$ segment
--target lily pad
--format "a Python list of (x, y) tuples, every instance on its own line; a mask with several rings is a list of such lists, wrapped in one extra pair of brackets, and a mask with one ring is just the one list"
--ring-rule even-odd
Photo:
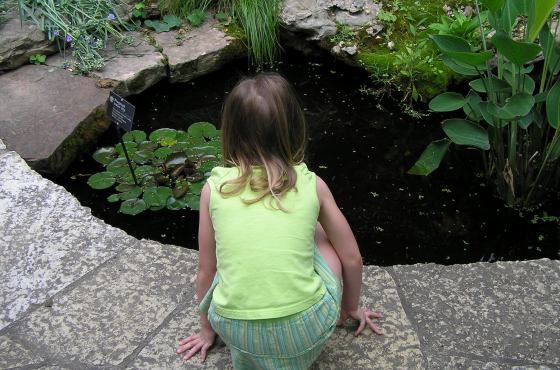
[(156, 150), (155, 150), (154, 154), (156, 158), (160, 158), (162, 159), (167, 158), (171, 153), (172, 155), (173, 151), (171, 148), (165, 147), (163, 147)]
[(168, 138), (175, 139), (177, 135), (177, 131), (173, 129), (167, 128), (162, 128), (152, 132), (149, 136), (150, 141), (158, 143), (160, 139), (164, 138)]
[(170, 188), (166, 187), (159, 186), (154, 188), (150, 188), (144, 191), (143, 199), (148, 207), (156, 207), (165, 206), (167, 203), (167, 199), (172, 196), (172, 192)]
[(89, 177), (88, 182), (87, 180), (88, 185), (94, 189), (105, 189), (110, 187), (115, 184), (116, 179), (114, 173), (110, 172), (100, 172), (102, 173), (97, 173)]
[(216, 129), (214, 125), (208, 122), (197, 122), (188, 127), (188, 131), (189, 135), (193, 137), (203, 137), (208, 139), (213, 138), (219, 135), (219, 133)]
[(154, 153), (150, 151), (144, 150), (140, 150), (135, 152), (132, 156), (132, 158), (135, 162), (139, 164), (143, 164), (148, 162), (154, 157)]
[[(136, 142), (128, 141), (124, 141), (124, 146), (126, 149), (129, 155), (135, 151), (138, 144)], [(124, 156), (124, 151), (123, 147), (121, 143), (120, 143), (115, 146), (115, 150), (119, 155)]]
[(142, 212), (147, 209), (146, 203), (141, 199), (130, 199), (123, 202), (120, 207), (119, 212), (126, 214), (132, 215), (136, 215)]
[(135, 186), (134, 188), (129, 191), (125, 192), (120, 194), (120, 197), (122, 200), (126, 200), (138, 198), (142, 193), (143, 192), (142, 188)]
[(145, 132), (140, 130), (133, 130), (129, 132), (128, 132), (123, 135), (123, 141), (128, 142), (135, 142), (140, 143), (146, 140), (147, 136)]
[(130, 172), (130, 169), (127, 162), (126, 158), (120, 157), (111, 162), (107, 167), (107, 171), (115, 174), (116, 175), (122, 175)]
[(107, 199), (108, 202), (113, 203), (118, 202), (120, 199), (120, 194), (114, 194), (110, 195)]
[(99, 163), (105, 165), (109, 164), (110, 163), (115, 159), (116, 153), (115, 149), (112, 147), (104, 147), (99, 149), (93, 153), (93, 159)]
[(186, 208), (188, 206), (187, 202), (181, 199), (178, 199), (172, 196), (167, 201), (166, 207), (171, 210), (178, 210)]

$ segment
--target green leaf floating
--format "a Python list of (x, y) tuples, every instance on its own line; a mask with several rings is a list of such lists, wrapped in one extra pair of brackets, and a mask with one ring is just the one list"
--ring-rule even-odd
[(446, 154), (450, 144), (450, 142), (447, 138), (442, 140), (434, 141), (428, 145), (417, 161), (413, 166), (407, 173), (413, 175), (421, 175), (426, 176), (428, 175), (438, 168)]
[(103, 172), (92, 175), (88, 179), (87, 184), (94, 189), (105, 189), (110, 187), (115, 184), (116, 179), (114, 174), (110, 172)]
[(130, 199), (123, 202), (120, 207), (119, 212), (130, 215), (136, 215), (142, 212), (147, 209), (146, 203), (141, 199)]
[(177, 133), (177, 131), (173, 129), (167, 128), (162, 128), (152, 132), (149, 136), (149, 140), (153, 142), (158, 143), (160, 139), (165, 138), (176, 139)]
[(140, 130), (133, 130), (129, 132), (128, 132), (123, 135), (123, 141), (134, 142), (140, 143), (146, 140), (147, 136), (145, 132)]
[(106, 165), (112, 162), (115, 158), (116, 154), (116, 150), (112, 147), (104, 147), (99, 149), (93, 153), (93, 159), (99, 163), (105, 165)]
[(219, 135), (218, 131), (212, 123), (206, 122), (198, 122), (191, 125), (188, 129), (188, 134), (193, 137), (197, 137), (199, 138), (203, 137), (209, 139), (213, 138)]
[(458, 145), (470, 146), (484, 150), (490, 149), (490, 145), (487, 131), (479, 125), (470, 121), (462, 119), (446, 119), (442, 125), (444, 131), (452, 142)]
[(167, 187), (158, 186), (154, 188), (148, 188), (144, 193), (143, 198), (148, 208), (149, 207), (161, 207), (167, 205), (167, 199), (172, 196), (172, 190)]

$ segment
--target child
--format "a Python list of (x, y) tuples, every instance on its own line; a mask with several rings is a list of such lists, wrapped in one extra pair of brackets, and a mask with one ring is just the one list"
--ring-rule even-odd
[(234, 369), (308, 369), (318, 356), (337, 323), (349, 317), (360, 322), (354, 335), (359, 335), (367, 324), (377, 334), (382, 334), (371, 318), (380, 318), (381, 314), (359, 307), (362, 267), (362, 259), (353, 234), (325, 182), (308, 169), (303, 162), (306, 139), (305, 119), (295, 95), (287, 81), (277, 74), (266, 73), (240, 82), (231, 92), (225, 102), (222, 119), (222, 148), (225, 167), (215, 167), (202, 191), (200, 201), (199, 252), (200, 256), (196, 290), (201, 303), (200, 332), (180, 341), (177, 353), (185, 353), (184, 361), (199, 352), (203, 362), (217, 333), (230, 348)]

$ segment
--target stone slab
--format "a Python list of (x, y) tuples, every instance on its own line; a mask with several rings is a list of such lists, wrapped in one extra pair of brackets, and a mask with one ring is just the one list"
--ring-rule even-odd
[(0, 329), (21, 318), (30, 307), (44, 303), (49, 298), (86, 274), (118, 252), (136, 243), (136, 239), (92, 216), (89, 208), (82, 207), (76, 199), (63, 188), (45, 179), (35, 172), (14, 152), (6, 152), (0, 159)]
[(560, 368), (560, 261), (545, 260), (499, 263), (491, 264), (483, 263), (449, 266), (434, 265), (394, 266), (393, 269), (412, 322), (417, 326), (423, 351), (427, 355), (438, 355), (461, 356), (467, 354), (499, 363), (516, 361)]
[(61, 174), (77, 155), (92, 145), (100, 134), (108, 128), (109, 122), (104, 117), (104, 106), (110, 90), (97, 88), (93, 79), (74, 75), (58, 68), (43, 66), (28, 65), (0, 76), (0, 137), (9, 149), (17, 152), (36, 169), (48, 173)]
[[(336, 329), (313, 369), (356, 369), (395, 368), (420, 369), (424, 367), (423, 359), (418, 339), (400, 303), (395, 284), (387, 272), (379, 268), (368, 266), (364, 272), (364, 289), (362, 303), (384, 312), (385, 316), (379, 323), (385, 332), (385, 336), (378, 336), (367, 330), (357, 338), (353, 334), (356, 327), (347, 325)], [(189, 292), (184, 310), (177, 313), (170, 321), (139, 354), (135, 361), (129, 365), (128, 369), (150, 369), (156, 367), (162, 367), (168, 369), (181, 369), (185, 366), (175, 351), (179, 340), (197, 330), (198, 322), (197, 304), (193, 292)], [(215, 369), (232, 369), (229, 353), (220, 341), (211, 351), (203, 365), (198, 358), (188, 361), (188, 369), (208, 368)]]
[(355, 27), (363, 27), (367, 25), (376, 25), (377, 13), (381, 7), (380, 3), (363, 0), (285, 0), (280, 16), (282, 28), (291, 32), (303, 35), (307, 40), (316, 41), (320, 41), (328, 39), (336, 34), (337, 30), (336, 24), (341, 23)]
[(48, 307), (40, 307), (20, 321), (14, 329), (14, 333), (54, 357), (101, 367), (117, 366), (138, 348), (142, 348), (152, 332), (156, 330), (181, 301), (185, 291), (192, 290), (189, 286), (190, 278), (196, 269), (195, 252), (174, 246), (165, 246), (155, 242), (144, 241), (130, 247), (101, 267), (66, 294), (56, 295)]
[(106, 83), (110, 80), (115, 81), (114, 87), (114, 91), (121, 96), (125, 97), (131, 95), (138, 94), (155, 84), (167, 76), (166, 65), (166, 60), (164, 56), (148, 43), (143, 34), (136, 32), (129, 32), (124, 35), (132, 39), (132, 43), (117, 50), (113, 44), (109, 45), (105, 53), (106, 62), (103, 70), (91, 72), (91, 76), (97, 79), (101, 79), (100, 83)]
[(449, 356), (431, 355), (427, 357), (428, 369), (444, 369), (465, 370), (469, 369), (492, 370), (552, 370), (552, 368), (548, 366), (521, 362), (517, 364), (498, 362), (500, 361), (490, 361), (479, 358), (475, 359), (467, 357), (455, 356)]
[(53, 42), (49, 41), (44, 33), (38, 29), (34, 23), (30, 21), (26, 21), (21, 24), (18, 13), (11, 13), (7, 22), (0, 22), (0, 71), (14, 69), (29, 62), (30, 55), (41, 54), (49, 55), (55, 53), (57, 49)]
[(0, 369), (5, 369), (25, 366), (37, 364), (43, 362), (43, 358), (19, 343), (6, 336), (0, 336)]
[(169, 69), (169, 78), (171, 82), (187, 82), (197, 77), (211, 72), (218, 69), (227, 62), (233, 59), (246, 55), (246, 51), (240, 40), (227, 35), (219, 29), (215, 28), (216, 22), (213, 20), (208, 20), (200, 27), (191, 29), (187, 33), (183, 30), (158, 33), (154, 33), (153, 37), (158, 46), (162, 48), (162, 52), (167, 58)]

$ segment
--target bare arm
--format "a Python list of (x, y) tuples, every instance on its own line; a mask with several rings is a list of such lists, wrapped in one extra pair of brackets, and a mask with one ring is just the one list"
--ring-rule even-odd
[[(203, 299), (211, 285), (216, 271), (216, 265), (215, 246), (214, 231), (209, 212), (210, 189), (208, 184), (205, 184), (202, 190), (200, 200), (199, 231), (198, 235), (199, 247), (199, 261), (196, 288), (197, 297), (200, 302)], [(179, 342), (180, 345), (176, 353), (182, 353), (188, 350), (189, 352), (183, 357), (184, 361), (190, 358), (200, 350), (202, 362), (205, 360), (207, 351), (214, 342), (215, 334), (205, 314), (201, 313), (200, 318), (201, 331), (184, 339)]]
[(342, 309), (346, 311), (352, 311), (358, 309), (361, 288), (362, 272), (362, 258), (356, 240), (346, 219), (338, 207), (328, 187), (323, 180), (317, 177), (317, 189), (320, 205), (319, 222), (323, 227), (341, 262), (342, 266), (343, 288)]
[[(214, 231), (209, 212), (210, 187), (207, 182), (203, 187), (200, 200), (199, 223), (198, 239), (199, 249), (199, 262), (197, 278), (196, 291), (199, 302), (203, 299), (211, 285), (216, 272), (216, 265), (215, 244)], [(205, 329), (212, 329), (205, 315), (201, 313), (200, 317), (201, 327)]]
[(343, 291), (341, 309), (341, 320), (344, 320), (347, 315), (360, 322), (355, 334), (358, 336), (367, 324), (374, 332), (380, 335), (383, 334), (380, 328), (372, 322), (372, 318), (381, 318), (382, 314), (359, 306), (359, 301), (361, 290), (362, 271), (363, 265), (361, 255), (356, 240), (346, 219), (338, 207), (328, 187), (322, 179), (317, 176), (317, 193), (319, 198), (320, 206), (319, 221), (340, 260), (342, 267)]

